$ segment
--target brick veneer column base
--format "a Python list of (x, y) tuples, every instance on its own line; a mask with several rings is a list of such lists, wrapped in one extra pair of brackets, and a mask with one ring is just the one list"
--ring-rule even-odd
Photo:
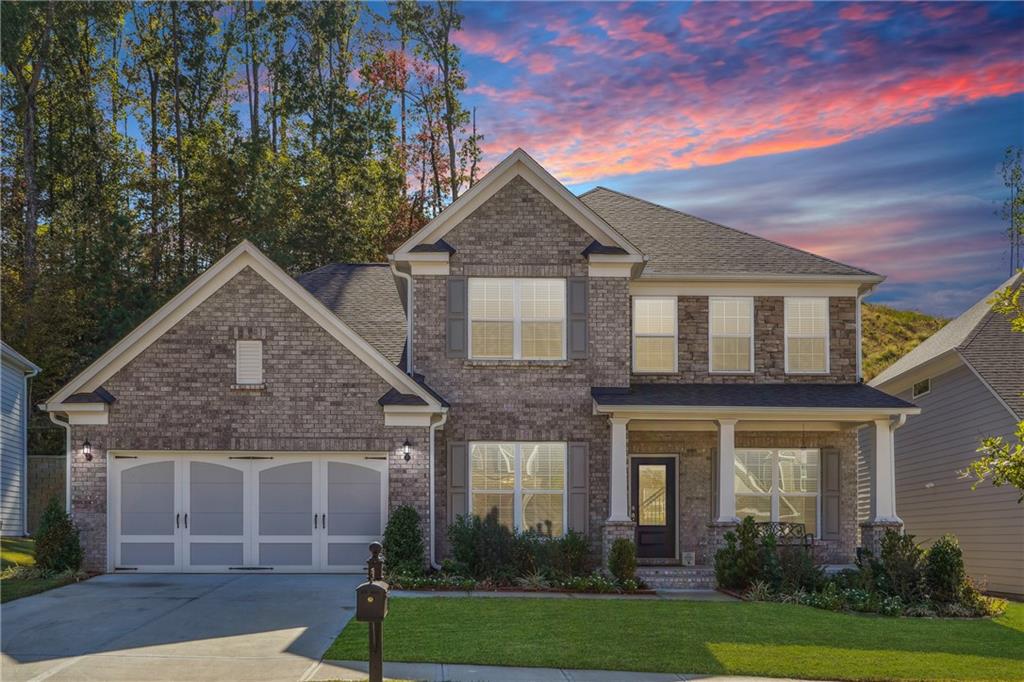
[(705, 562), (709, 565), (713, 565), (715, 556), (718, 550), (726, 545), (725, 538), (725, 534), (735, 530), (738, 524), (734, 522), (721, 522), (715, 521), (708, 524), (708, 529), (706, 541), (707, 545), (704, 558)]
[(631, 541), (635, 541), (635, 523), (631, 521), (626, 522), (606, 522), (603, 532), (602, 559), (602, 565), (607, 566), (610, 553), (614, 541), (621, 538), (627, 539)]
[(861, 547), (871, 552), (876, 557), (880, 556), (881, 550), (881, 542), (884, 535), (889, 528), (900, 532), (903, 528), (903, 523), (887, 522), (876, 523), (874, 522), (865, 522), (860, 525), (861, 531)]

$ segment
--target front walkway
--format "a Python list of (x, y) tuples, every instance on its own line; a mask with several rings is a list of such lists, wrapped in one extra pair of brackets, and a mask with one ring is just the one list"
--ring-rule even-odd
[[(738, 677), (614, 671), (460, 665), (423, 663), (390, 663), (384, 662), (384, 676), (389, 679), (412, 680), (431, 682), (661, 682), (677, 682), (681, 680), (704, 680), (710, 682), (756, 682), (763, 681), (780, 682), (779, 678)], [(324, 661), (307, 680), (366, 680), (368, 667), (366, 663), (352, 661)]]
[(4, 604), (0, 613), (3, 622), (0, 667), (0, 677), (6, 682), (27, 680), (124, 681), (239, 680), (301, 680), (315, 672), (321, 656), (354, 613), (354, 589), (364, 578), (358, 575), (163, 575), (108, 575)]

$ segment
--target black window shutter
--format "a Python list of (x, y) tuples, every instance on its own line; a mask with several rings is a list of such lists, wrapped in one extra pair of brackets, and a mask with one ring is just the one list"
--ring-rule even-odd
[(572, 277), (567, 280), (567, 317), (568, 341), (567, 346), (569, 359), (579, 359), (587, 357), (588, 343), (588, 330), (587, 326), (588, 308), (588, 277)]
[(568, 480), (568, 529), (586, 534), (588, 529), (589, 485), (589, 466), (588, 443), (569, 443), (568, 448), (567, 474)]
[(838, 448), (821, 448), (821, 476), (822, 496), (821, 505), (822, 513), (820, 534), (822, 539), (835, 540), (840, 539), (840, 489), (841, 485), (840, 464), (840, 454)]
[(467, 279), (463, 277), (450, 277), (447, 282), (446, 340), (446, 355), (450, 358), (466, 358), (468, 351), (468, 286)]
[(447, 523), (452, 524), (458, 516), (467, 514), (469, 509), (468, 490), (469, 462), (467, 442), (454, 442), (448, 444), (447, 461)]

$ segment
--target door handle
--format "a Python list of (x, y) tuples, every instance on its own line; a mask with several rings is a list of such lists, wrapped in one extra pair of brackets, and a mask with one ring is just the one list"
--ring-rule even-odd
[(326, 518), (326, 514), (322, 514), (321, 519), (321, 525), (323, 529), (327, 529)]
[(176, 513), (176, 528), (180, 528), (180, 513)]
[(318, 528), (317, 521), (318, 523), (318, 516), (315, 512), (313, 515), (314, 525), (314, 529)]
[(187, 530), (188, 526), (188, 514), (187, 512), (184, 516), (184, 526)]

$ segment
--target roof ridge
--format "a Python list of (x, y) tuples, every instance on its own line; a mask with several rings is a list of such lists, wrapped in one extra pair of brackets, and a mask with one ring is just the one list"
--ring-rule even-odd
[(801, 253), (840, 266), (856, 270), (864, 274), (874, 276), (881, 276), (877, 273), (845, 263), (759, 235), (726, 225), (670, 207), (627, 193), (602, 186), (598, 186), (579, 196), (581, 197), (600, 189), (667, 211), (689, 218), (699, 220), (714, 226), (747, 236), (751, 236), (792, 251)]

